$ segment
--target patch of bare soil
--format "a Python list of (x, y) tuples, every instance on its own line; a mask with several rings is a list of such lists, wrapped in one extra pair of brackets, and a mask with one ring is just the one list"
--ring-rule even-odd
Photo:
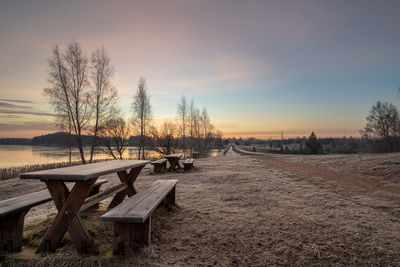
[[(396, 210), (400, 204), (398, 187), (390, 186), (378, 177), (371, 177), (336, 167), (337, 171), (326, 167), (304, 162), (300, 159), (258, 155), (242, 155), (231, 150), (227, 155), (195, 161), (196, 170), (191, 172), (150, 175), (148, 168), (138, 177), (137, 186), (139, 190), (157, 179), (179, 179), (176, 193), (178, 208), (173, 211), (156, 217), (152, 239), (154, 244), (149, 248), (143, 248), (129, 257), (121, 258), (83, 258), (76, 255), (71, 247), (69, 256), (61, 252), (35, 261), (36, 264), (66, 265), (85, 264), (159, 266), (265, 266), (273, 265), (320, 266), (336, 265), (345, 266), (400, 266), (400, 221)], [(105, 249), (111, 249), (110, 245), (103, 245)], [(0, 192), (4, 191), (0, 182)], [(394, 176), (388, 180), (397, 180)], [(15, 191), (24, 186), (17, 186)]]

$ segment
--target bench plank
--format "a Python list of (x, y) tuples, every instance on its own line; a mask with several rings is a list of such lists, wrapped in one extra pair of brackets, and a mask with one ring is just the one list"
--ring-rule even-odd
[[(47, 202), (52, 200), (51, 196), (48, 190), (46, 189), (41, 191), (36, 192), (0, 201), (0, 217), (23, 210), (32, 208), (33, 207)], [(102, 179), (97, 181), (93, 187), (97, 187), (107, 182), (108, 181), (104, 179)], [(74, 184), (68, 184), (67, 186), (70, 191)]]
[(110, 188), (109, 188), (102, 192), (92, 196), (86, 199), (83, 205), (81, 206), (80, 211), (83, 211), (87, 209), (97, 203), (113, 195), (126, 189), (127, 189), (127, 185), (125, 184), (119, 184), (115, 186)]
[(124, 216), (125, 221), (130, 222), (144, 222), (148, 218), (149, 218), (151, 214), (154, 210), (164, 199), (176, 184), (179, 181), (175, 180), (171, 180), (164, 183), (156, 189), (149, 195), (128, 212)]
[(167, 162), (167, 159), (161, 159), (151, 162), (152, 165), (157, 164), (162, 164)]
[(139, 192), (126, 201), (122, 203), (102, 216), (102, 220), (107, 221), (135, 222), (144, 222), (148, 218), (151, 213), (169, 192), (177, 184), (178, 180), (158, 180), (152, 184), (150, 188), (144, 190)]

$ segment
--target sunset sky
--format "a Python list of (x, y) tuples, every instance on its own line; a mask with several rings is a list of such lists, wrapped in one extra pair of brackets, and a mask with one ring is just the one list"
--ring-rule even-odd
[(113, 83), (120, 93), (119, 105), (128, 117), (129, 107), (141, 76), (147, 80), (154, 118), (160, 121), (175, 118), (177, 104), (182, 95), (193, 100), (198, 107), (206, 107), (215, 126), (227, 136), (254, 136), (263, 138), (278, 137), (282, 130), (286, 137), (307, 136), (314, 130), (318, 136), (343, 136), (346, 128), (347, 136), (358, 136), (370, 108), (377, 100), (400, 104), (397, 92), (400, 82), (400, 1), (325, 1), (287, 0), (267, 1), (204, 0), (194, 1), (13, 1), (2, 0), (0, 6), (0, 137), (30, 137), (56, 131), (52, 110), (42, 92), (47, 86), (47, 60), (53, 47), (57, 44), (63, 48), (75, 38), (88, 53), (102, 46), (108, 51), (116, 71)]

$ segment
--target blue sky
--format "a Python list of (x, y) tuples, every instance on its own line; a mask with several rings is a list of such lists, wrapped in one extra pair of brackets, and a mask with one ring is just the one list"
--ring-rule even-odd
[[(177, 103), (182, 95), (193, 99), (198, 107), (207, 107), (214, 125), (229, 136), (279, 137), (281, 130), (288, 136), (302, 136), (314, 131), (320, 136), (343, 136), (345, 126), (349, 135), (357, 136), (363, 126), (370, 107), (378, 100), (399, 104), (397, 89), (400, 85), (400, 1), (394, 1), (223, 1), (198, 1), (2, 1), (0, 12), (0, 99), (0, 137), (13, 136), (29, 137), (55, 130), (51, 109), (41, 91), (47, 86), (46, 62), (52, 47), (57, 44), (64, 47), (75, 38), (88, 53), (96, 48), (103, 46), (109, 51), (116, 73), (113, 82), (119, 91), (121, 107), (129, 117), (129, 106), (140, 77), (146, 78), (153, 108), (154, 119), (161, 120), (174, 118)], [(32, 101), (24, 104), (25, 109), (10, 106), (11, 100)], [(26, 109), (36, 114), (26, 114)]]

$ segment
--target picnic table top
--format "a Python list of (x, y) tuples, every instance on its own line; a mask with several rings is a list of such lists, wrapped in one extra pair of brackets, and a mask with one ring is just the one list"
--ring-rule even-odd
[(182, 154), (172, 154), (164, 156), (164, 158), (178, 158), (182, 157)]
[(53, 169), (20, 174), (20, 179), (36, 179), (49, 180), (78, 181), (84, 181), (107, 174), (125, 170), (128, 169), (143, 166), (150, 162), (146, 160), (113, 160), (103, 162), (67, 167)]

